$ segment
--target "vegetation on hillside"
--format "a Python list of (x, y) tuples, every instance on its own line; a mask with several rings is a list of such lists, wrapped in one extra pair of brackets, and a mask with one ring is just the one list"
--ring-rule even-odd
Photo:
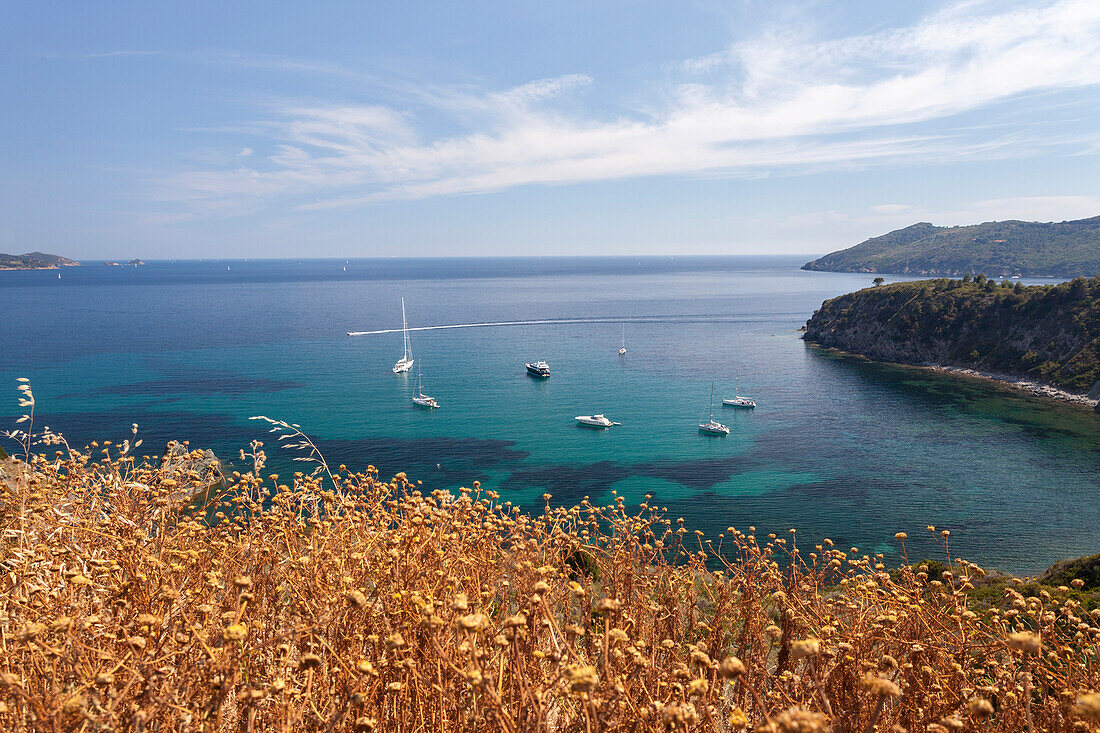
[(0, 253), (0, 270), (15, 269), (50, 269), (62, 266), (78, 266), (79, 262), (56, 255), (39, 252), (33, 252), (17, 255)]
[(134, 458), (135, 441), (71, 450), (60, 436), (19, 434), (25, 446), (44, 441), (60, 451), (3, 464), (0, 561), (0, 728), (6, 731), (54, 730), (353, 731), (723, 731), (820, 732), (992, 730), (1095, 731), (1100, 720), (1099, 615), (1084, 612), (1069, 586), (1029, 597), (1008, 584), (999, 603), (972, 606), (967, 593), (985, 571), (950, 554), (949, 533), (941, 532), (946, 571), (904, 567), (891, 575), (878, 556), (800, 540), (795, 532), (758, 538), (752, 526), (707, 539), (648, 503), (629, 510), (620, 497), (609, 504), (546, 508), (532, 517), (475, 484), (454, 494), (426, 491), (402, 474), (383, 481), (371, 466), (359, 473), (330, 468), (296, 427), (272, 421), (276, 432), (318, 466), (314, 474), (262, 478), (265, 455), (258, 441), (241, 457), (252, 465), (200, 505), (187, 499), (205, 479), (177, 463)]
[(1032, 286), (993, 281), (980, 276), (958, 280), (941, 279), (898, 283), (864, 289), (826, 301), (807, 323), (805, 339), (883, 361), (964, 367), (1031, 378), (1077, 393), (1086, 393), (1100, 378), (1100, 277), (1080, 278), (1056, 285)]
[(923, 222), (870, 239), (847, 249), (831, 253), (804, 265), (803, 269), (814, 270), (955, 276), (982, 272), (995, 275), (1071, 277), (1081, 276), (1090, 277), (1100, 274), (1100, 216), (1082, 220), (1051, 223), (1013, 221), (991, 222), (969, 226), (939, 227)]

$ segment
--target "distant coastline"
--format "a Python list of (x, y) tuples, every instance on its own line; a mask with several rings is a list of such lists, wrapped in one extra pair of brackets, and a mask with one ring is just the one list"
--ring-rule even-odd
[(966, 226), (946, 227), (922, 222), (876, 237), (805, 263), (801, 268), (807, 270), (931, 276), (957, 276), (982, 273), (988, 276), (1051, 277), (1065, 278), (1090, 277), (1100, 274), (1100, 216), (1075, 221), (1051, 222), (996, 221)]
[(10, 254), (0, 253), (0, 270), (48, 270), (66, 267), (81, 266), (80, 262), (57, 255), (39, 252), (32, 252), (21, 254)]

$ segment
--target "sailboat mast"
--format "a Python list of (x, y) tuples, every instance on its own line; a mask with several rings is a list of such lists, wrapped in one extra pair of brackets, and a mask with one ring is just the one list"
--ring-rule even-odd
[(408, 333), (405, 306), (403, 296), (401, 299), (402, 310), (403, 332), (404, 359), (408, 360), (410, 353), (409, 335)]

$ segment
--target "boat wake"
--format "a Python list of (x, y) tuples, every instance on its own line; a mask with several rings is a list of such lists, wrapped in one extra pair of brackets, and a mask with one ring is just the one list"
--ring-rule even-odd
[[(727, 323), (749, 321), (755, 318), (727, 316), (658, 316), (627, 318), (616, 317), (544, 319), (489, 322), (409, 327), (408, 331), (424, 331), (471, 328), (548, 325), (591, 324), (612, 323), (616, 324), (625, 323), (677, 324), (688, 323)], [(401, 328), (360, 331), (347, 331), (348, 336), (358, 336), (401, 333)]]

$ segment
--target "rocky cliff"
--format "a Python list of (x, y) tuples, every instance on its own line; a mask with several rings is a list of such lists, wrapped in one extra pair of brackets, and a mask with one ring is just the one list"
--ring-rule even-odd
[(826, 301), (807, 323), (804, 339), (878, 360), (920, 365), (953, 366), (1034, 379), (1083, 396), (1100, 380), (1100, 278), (1081, 278), (1057, 285), (1027, 287), (978, 279), (952, 280), (944, 279), (909, 282), (869, 288)]

